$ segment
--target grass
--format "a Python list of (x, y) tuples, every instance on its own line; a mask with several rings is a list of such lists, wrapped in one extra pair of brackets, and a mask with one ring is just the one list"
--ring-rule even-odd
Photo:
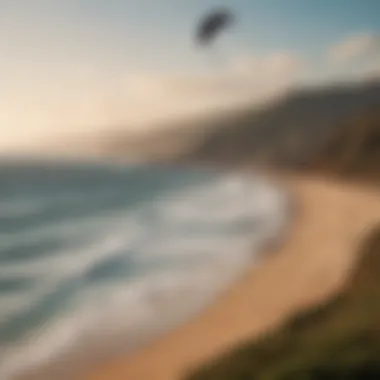
[(360, 262), (343, 292), (338, 297), (314, 308), (296, 315), (290, 319), (278, 330), (246, 343), (212, 362), (205, 365), (187, 376), (185, 380), (279, 380), (380, 379), (380, 224), (370, 232), (360, 247)]

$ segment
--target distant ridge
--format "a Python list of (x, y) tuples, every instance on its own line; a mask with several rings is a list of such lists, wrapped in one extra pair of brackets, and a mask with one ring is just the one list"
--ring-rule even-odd
[(344, 122), (318, 156), (314, 158), (312, 164), (319, 170), (341, 175), (347, 177), (351, 177), (374, 180), (380, 183), (380, 106), (367, 110)]
[[(380, 80), (376, 82), (336, 84), (325, 87), (313, 87), (295, 90), (276, 102), (261, 108), (245, 106), (233, 112), (225, 112), (191, 121), (168, 125), (163, 129), (138, 137), (127, 136), (120, 132), (107, 137), (104, 149), (108, 156), (129, 160), (145, 161), (219, 165), (260, 165), (280, 168), (303, 169), (326, 165), (327, 161), (322, 156), (327, 155), (332, 144), (337, 144), (336, 139), (342, 138), (346, 133), (351, 134), (356, 127), (352, 122), (368, 112), (375, 113), (376, 109), (380, 109)], [(371, 119), (379, 117), (371, 115)]]
[(311, 163), (316, 155), (320, 154), (338, 133), (344, 133), (347, 129), (347, 121), (370, 109), (380, 108), (380, 82), (357, 85), (337, 85), (329, 88), (300, 90), (291, 94), (280, 102), (260, 111), (254, 111), (248, 110), (224, 122), (221, 126), (203, 140), (199, 145), (187, 158), (199, 161), (223, 161), (239, 163), (257, 162), (288, 167), (302, 167)]

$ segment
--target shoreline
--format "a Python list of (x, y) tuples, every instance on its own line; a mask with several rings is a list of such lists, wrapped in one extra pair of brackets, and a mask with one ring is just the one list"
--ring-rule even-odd
[[(192, 307), (170, 322), (169, 315), (157, 315), (153, 321), (159, 325), (163, 323), (164, 327), (153, 328), (151, 332), (150, 327), (146, 326), (150, 332), (146, 332), (147, 338), (143, 337), (141, 342), (129, 339), (131, 334), (123, 334), (128, 326), (124, 326), (126, 318), (125, 313), (129, 314), (128, 309), (119, 308), (118, 312), (114, 313), (114, 320), (120, 323), (120, 329), (115, 328), (119, 323), (115, 321), (115, 326), (104, 327), (107, 323), (105, 318), (94, 330), (84, 328), (83, 334), (79, 334), (67, 348), (63, 347), (57, 354), (47, 351), (47, 347), (42, 338), (38, 345), (34, 345), (32, 340), (28, 342), (30, 353), (25, 355), (21, 346), (19, 352), (15, 351), (15, 355), (8, 360), (0, 373), (4, 373), (6, 377), (13, 372), (11, 378), (18, 379), (38, 380), (54, 378), (59, 379), (73, 378), (76, 374), (93, 367), (96, 363), (109, 361), (121, 353), (133, 353), (144, 348), (153, 342), (159, 340), (169, 332), (189, 322), (207, 310), (215, 301), (224, 296), (225, 292), (254, 266), (263, 260), (268, 247), (281, 245), (292, 223), (293, 216), (289, 206), (293, 197), (281, 186), (274, 186), (273, 181), (261, 174), (255, 174), (250, 180), (259, 180), (258, 197), (253, 196), (254, 202), (259, 206), (257, 220), (259, 224), (253, 224), (251, 229), (244, 233), (247, 238), (247, 244), (242, 244), (241, 251), (232, 244), (229, 248), (220, 245), (215, 254), (218, 260), (226, 264), (215, 266), (215, 261), (208, 269), (203, 265), (207, 280), (205, 284), (211, 283), (210, 277), (215, 278), (218, 289), (214, 292), (212, 284), (208, 289), (199, 282), (192, 280), (192, 288), (199, 288), (198, 295), (206, 300), (201, 305)], [(49, 355), (49, 359), (39, 364), (34, 365), (32, 360), (43, 355)], [(247, 208), (250, 204), (239, 201), (243, 206), (243, 211), (251, 216), (251, 211)], [(49, 340), (54, 339), (52, 335), (57, 330), (52, 323)], [(244, 199), (249, 200), (253, 192), (249, 189)], [(236, 256), (229, 253), (234, 249), (238, 249)], [(191, 305), (191, 298), (185, 302)], [(90, 313), (96, 317), (94, 310)], [(41, 344), (46, 349), (40, 349)]]
[(247, 273), (201, 314), (168, 332), (150, 344), (130, 353), (124, 353), (94, 367), (87, 373), (78, 377), (78, 380), (146, 380), (180, 380), (184, 374), (206, 361), (210, 360), (244, 341), (277, 326), (296, 311), (320, 302), (333, 295), (343, 286), (355, 261), (355, 250), (357, 241), (362, 231), (368, 228), (379, 219), (380, 200), (376, 192), (366, 191), (361, 186), (349, 185), (328, 179), (318, 178), (281, 176), (281, 174), (271, 182), (285, 183), (295, 196), (300, 204), (293, 216), (290, 230), (284, 242), (281, 238), (280, 246), (270, 250), (259, 267), (250, 268)]

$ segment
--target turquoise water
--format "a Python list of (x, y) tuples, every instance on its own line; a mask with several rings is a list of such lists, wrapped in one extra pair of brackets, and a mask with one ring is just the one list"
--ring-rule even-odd
[(115, 342), (131, 349), (198, 312), (254, 261), (262, 246), (279, 235), (287, 222), (287, 195), (254, 176), (186, 168), (158, 166), (63, 165), (7, 165), (0, 168), (0, 379), (11, 379), (21, 373), (47, 364), (61, 357), (77, 356), (91, 341), (91, 349)]

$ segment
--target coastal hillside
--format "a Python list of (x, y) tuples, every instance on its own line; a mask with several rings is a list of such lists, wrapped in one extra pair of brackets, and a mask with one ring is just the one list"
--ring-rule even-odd
[[(378, 123), (380, 118), (380, 82), (368, 84), (339, 86), (327, 88), (300, 91), (290, 95), (280, 102), (258, 112), (252, 111), (245, 111), (239, 115), (235, 115), (235, 119), (228, 119), (218, 128), (213, 129), (214, 133), (207, 136), (201, 144), (186, 157), (191, 160), (205, 162), (247, 164), (254, 163), (284, 168), (300, 169), (313, 167), (320, 158), (340, 145), (340, 151), (345, 144), (346, 140), (359, 135), (365, 138), (371, 133), (368, 129), (378, 127), (373, 123)], [(330, 154), (329, 158), (334, 159)]]
[(105, 136), (102, 140), (104, 154), (118, 158), (151, 161), (163, 161), (193, 163), (207, 163), (221, 165), (254, 163), (279, 167), (302, 168), (309, 165), (314, 156), (319, 155), (339, 132), (345, 133), (347, 121), (370, 109), (380, 107), (380, 80), (379, 82), (346, 84), (317, 88), (298, 90), (290, 93), (285, 97), (261, 109), (246, 106), (234, 112), (221, 112), (217, 115), (213, 115), (184, 122), (178, 122), (141, 136), (127, 136), (122, 132)]
[(314, 157), (312, 164), (320, 171), (349, 178), (356, 178), (379, 182), (380, 180), (380, 106), (378, 107), (369, 109), (346, 121), (341, 123), (341, 127), (316, 157)]
[[(359, 262), (341, 294), (312, 308), (294, 315), (276, 330), (247, 341), (211, 362), (205, 364), (187, 376), (185, 380), (272, 380), (379, 379), (380, 335), (379, 323), (380, 317), (379, 294), (380, 284), (380, 224), (373, 228), (362, 241), (358, 251)], [(318, 131), (304, 128), (302, 133), (311, 133), (312, 139), (303, 141), (309, 152), (298, 149), (302, 140), (298, 134), (302, 129), (292, 128), (288, 129), (289, 139), (284, 135), (283, 147), (270, 141), (266, 147), (267, 162), (306, 173), (312, 172), (336, 178), (365, 181), (376, 187), (380, 180), (380, 103), (364, 108), (331, 123), (329, 129), (327, 123), (322, 122)], [(249, 132), (247, 128), (232, 141), (236, 148), (232, 149), (238, 161), (252, 158), (243, 144), (237, 149), (238, 143), (244, 140), (243, 135)], [(210, 158), (210, 145), (202, 151)], [(320, 121), (316, 119), (310, 123), (315, 126)], [(287, 142), (293, 147), (287, 151)]]
[(291, 318), (278, 330), (263, 336), (258, 341), (249, 341), (222, 357), (208, 364), (186, 377), (187, 380), (309, 380), (344, 379), (355, 380), (380, 378), (380, 368), (378, 359), (380, 355), (380, 305), (378, 301), (380, 296), (380, 224), (368, 234), (360, 248), (359, 263), (342, 293), (334, 299)]
[[(351, 380), (380, 378), (380, 368), (378, 359), (380, 355), (380, 308), (378, 300), (380, 295), (380, 223), (362, 240), (358, 254), (359, 262), (342, 293), (333, 299), (295, 315), (274, 332), (266, 334), (255, 340), (248, 341), (211, 363), (204, 365), (186, 378), (186, 380), (308, 380), (342, 379)], [(306, 173), (314, 172), (336, 178), (341, 178), (369, 183), (376, 188), (380, 181), (380, 107), (370, 107), (336, 124), (331, 130), (331, 135), (315, 154), (311, 154), (306, 166), (298, 169)]]

